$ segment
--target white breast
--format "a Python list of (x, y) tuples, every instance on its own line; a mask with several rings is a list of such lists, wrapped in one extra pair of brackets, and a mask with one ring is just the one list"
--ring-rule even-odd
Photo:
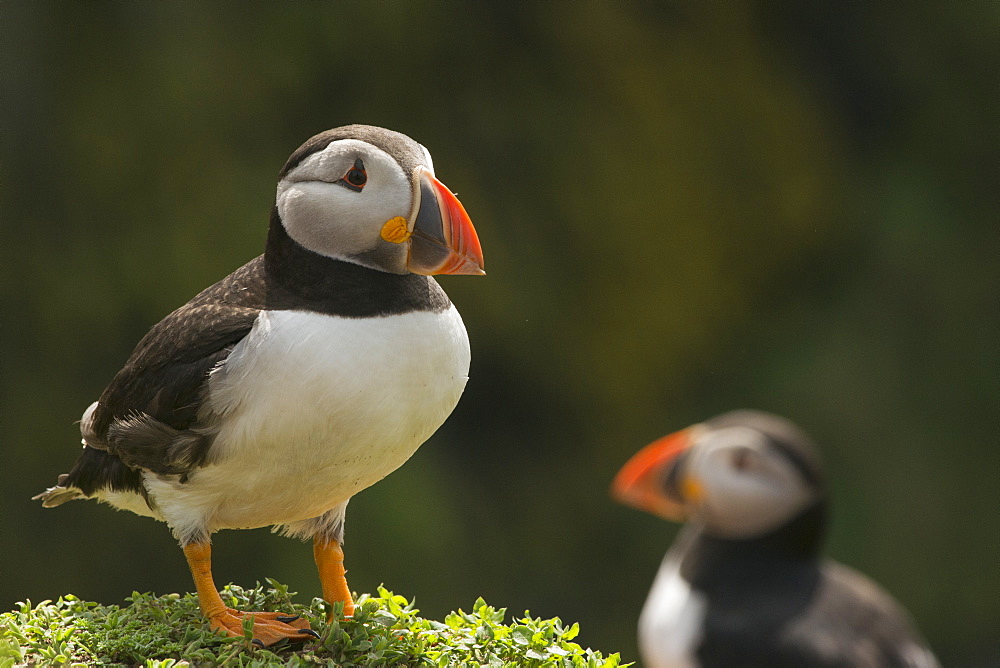
[(444, 422), (459, 400), (467, 381), (470, 357), (467, 333), (454, 306), (441, 313), (420, 312), (377, 318), (341, 318), (300, 311), (262, 311), (250, 333), (211, 377), (205, 418), (215, 421), (219, 428), (208, 465), (193, 472), (186, 482), (148, 478), (147, 484), (163, 516), (179, 536), (201, 529), (248, 528), (288, 523), (318, 516), (394, 471)]
[(708, 603), (705, 596), (691, 589), (689, 583), (681, 577), (678, 561), (668, 554), (659, 570), (639, 620), (639, 644), (644, 666), (651, 668), (686, 668), (698, 665), (694, 653), (701, 636), (701, 627), (707, 611)]

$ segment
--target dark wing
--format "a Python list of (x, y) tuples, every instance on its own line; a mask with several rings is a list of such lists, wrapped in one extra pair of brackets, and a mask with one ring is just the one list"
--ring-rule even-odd
[(806, 655), (829, 659), (828, 665), (867, 665), (906, 668), (937, 668), (939, 664), (915, 626), (907, 611), (876, 583), (860, 573), (835, 562), (826, 562), (821, 569), (822, 577), (814, 598), (804, 614), (791, 624), (782, 635), (782, 641), (791, 647), (808, 648)]
[(257, 258), (168, 315), (143, 337), (126, 363), (103, 392), (98, 402), (85, 415), (81, 425), (85, 446), (83, 453), (69, 474), (60, 478), (59, 486), (80, 489), (86, 496), (101, 488), (141, 491), (141, 469), (164, 474), (184, 474), (203, 463), (212, 441), (213, 433), (198, 420), (209, 373), (227, 358), (233, 347), (249, 333), (266, 299), (262, 258)]
[(769, 668), (874, 666), (908, 668), (937, 668), (938, 664), (903, 608), (874, 582), (859, 573), (833, 562), (822, 564), (804, 563), (784, 565), (779, 571), (763, 571), (737, 585), (733, 591), (721, 591), (709, 596), (710, 603), (697, 653), (699, 665), (709, 668), (729, 666)]
[(181, 473), (201, 463), (211, 439), (209, 434), (203, 432), (197, 420), (203, 399), (204, 388), (211, 370), (226, 359), (234, 346), (248, 334), (259, 312), (255, 309), (225, 304), (192, 304), (188, 303), (160, 322), (144, 337), (125, 366), (115, 377), (101, 396), (89, 426), (95, 447), (103, 447), (129, 465), (161, 473)]

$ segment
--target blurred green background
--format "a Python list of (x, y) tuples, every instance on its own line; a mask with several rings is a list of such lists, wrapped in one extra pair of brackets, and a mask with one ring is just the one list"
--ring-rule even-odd
[[(0, 4), (0, 205), (2, 391), (0, 409), (0, 609), (69, 592), (113, 604), (137, 589), (162, 593), (192, 588), (182, 555), (164, 525), (86, 502), (46, 511), (28, 500), (71, 466), (79, 444), (77, 421), (154, 321), (262, 251), (277, 172), (290, 152), (315, 132), (354, 121), (407, 132), (432, 151), (438, 176), (459, 194), (480, 232), (489, 276), (441, 280), (465, 317), (473, 347), (472, 379), (454, 416), (403, 468), (353, 500), (348, 516), (347, 557), (352, 588), (369, 592), (383, 582), (437, 617), (483, 596), (494, 605), (582, 622), (582, 643), (636, 660), (635, 622), (656, 568), (677, 528), (610, 502), (606, 488), (617, 469), (638, 447), (667, 432), (739, 406), (770, 410), (797, 420), (823, 446), (835, 490), (829, 554), (873, 576), (908, 607), (947, 666), (1000, 664), (1000, 518), (998, 514), (1000, 150), (998, 137), (1000, 20), (996, 2), (839, 3), (765, 2), (535, 3), (58, 3), (3, 0)], [(249, 585), (269, 575), (309, 597), (320, 594), (308, 547), (259, 530), (216, 535), (216, 580)]]

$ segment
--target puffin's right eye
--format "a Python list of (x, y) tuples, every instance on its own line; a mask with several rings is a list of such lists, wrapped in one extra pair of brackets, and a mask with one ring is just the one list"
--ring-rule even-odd
[(353, 191), (360, 192), (367, 182), (367, 174), (362, 161), (359, 157), (354, 165), (338, 182)]
[(741, 448), (732, 453), (731, 463), (732, 467), (739, 471), (744, 471), (751, 467), (752, 463), (752, 454), (747, 448)]

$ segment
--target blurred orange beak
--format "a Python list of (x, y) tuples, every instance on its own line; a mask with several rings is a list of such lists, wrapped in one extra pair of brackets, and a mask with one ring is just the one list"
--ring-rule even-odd
[[(681, 454), (693, 444), (693, 426), (656, 440), (639, 451), (623, 466), (612, 483), (611, 494), (617, 501), (672, 521), (683, 521), (686, 513), (682, 501), (690, 492), (696, 492), (693, 481), (685, 481), (679, 488), (676, 481), (672, 480), (671, 471)], [(669, 493), (671, 488), (676, 495)]]
[(475, 229), (463, 206), (454, 194), (424, 167), (418, 167), (416, 174), (416, 200), (415, 211), (411, 216), (412, 225), (407, 268), (410, 272), (423, 275), (450, 274), (485, 275), (482, 249)]

